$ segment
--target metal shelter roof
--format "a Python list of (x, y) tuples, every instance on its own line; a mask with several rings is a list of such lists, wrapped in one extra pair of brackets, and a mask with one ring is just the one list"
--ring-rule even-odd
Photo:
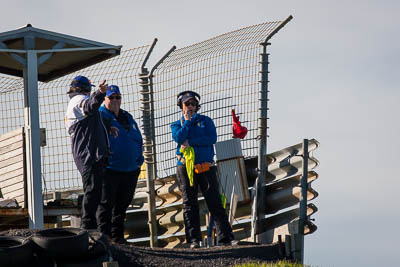
[(27, 50), (35, 50), (38, 55), (38, 80), (42, 82), (47, 82), (110, 58), (120, 54), (121, 46), (116, 46), (75, 37), (58, 33), (35, 28), (28, 24), (27, 26), (16, 30), (0, 33), (0, 73), (16, 76), (23, 77), (23, 72)]

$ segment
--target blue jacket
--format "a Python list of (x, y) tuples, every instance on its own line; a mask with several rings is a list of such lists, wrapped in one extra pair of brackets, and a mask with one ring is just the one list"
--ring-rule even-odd
[(73, 93), (69, 94), (70, 100), (65, 116), (65, 122), (68, 132), (71, 136), (72, 150), (73, 157), (77, 167), (81, 174), (87, 171), (89, 167), (95, 163), (108, 158), (109, 154), (109, 146), (106, 128), (102, 121), (101, 117), (98, 110), (106, 95), (97, 90), (90, 97), (81, 93)]
[(109, 132), (109, 138), (111, 150), (111, 155), (109, 159), (109, 164), (107, 168), (117, 171), (126, 172), (137, 170), (144, 163), (143, 150), (143, 140), (138, 126), (131, 114), (121, 109), (119, 112), (128, 119), (129, 125), (129, 130), (127, 131), (117, 120), (114, 114), (103, 105), (99, 110), (104, 122), (107, 126), (107, 128), (114, 127), (118, 129), (118, 135), (116, 138)]
[[(213, 162), (214, 150), (213, 144), (215, 144), (217, 140), (217, 134), (215, 126), (211, 118), (206, 116), (195, 113), (195, 114), (190, 121), (186, 120), (182, 116), (181, 120), (176, 121), (170, 125), (172, 132), (172, 136), (174, 141), (178, 143), (176, 151), (177, 156), (183, 154), (179, 151), (182, 143), (187, 139), (190, 146), (193, 147), (195, 154), (195, 164), (206, 162)], [(178, 166), (183, 164), (178, 160)]]

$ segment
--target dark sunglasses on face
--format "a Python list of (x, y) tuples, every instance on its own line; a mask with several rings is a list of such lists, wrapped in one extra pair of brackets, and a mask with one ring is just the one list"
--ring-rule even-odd
[(108, 98), (111, 100), (116, 99), (116, 100), (120, 100), (121, 98), (121, 96), (109, 96)]
[(197, 102), (193, 101), (184, 103), (186, 106), (197, 106)]

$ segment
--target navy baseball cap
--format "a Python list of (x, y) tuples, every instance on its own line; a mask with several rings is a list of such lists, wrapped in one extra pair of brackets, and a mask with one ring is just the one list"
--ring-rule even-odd
[(114, 85), (112, 85), (108, 86), (108, 88), (106, 94), (107, 97), (113, 95), (113, 94), (117, 94), (120, 95), (120, 91), (118, 86)]
[(195, 93), (193, 92), (189, 92), (191, 91), (187, 92), (182, 96), (182, 102), (185, 103), (189, 100), (193, 98), (194, 99), (198, 102), (199, 102), (197, 98)]
[(90, 80), (87, 77), (79, 75), (80, 76), (76, 76), (71, 83), (71, 87), (79, 87), (83, 89), (93, 87), (96, 85), (91, 84)]

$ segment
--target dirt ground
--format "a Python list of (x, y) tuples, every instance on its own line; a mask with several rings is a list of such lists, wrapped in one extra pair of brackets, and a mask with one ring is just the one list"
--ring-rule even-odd
[[(218, 247), (194, 249), (186, 248), (177, 248), (173, 249), (141, 247), (130, 245), (108, 244), (113, 260), (118, 262), (120, 267), (137, 266), (141, 267), (170, 266), (178, 267), (199, 266), (221, 267), (232, 266), (249, 262), (267, 262), (274, 261), (281, 259), (278, 245), (263, 245), (247, 242), (240, 242), (236, 245), (227, 247)], [(0, 235), (19, 236), (29, 237), (36, 231), (25, 229), (21, 230), (11, 230), (0, 232)]]

